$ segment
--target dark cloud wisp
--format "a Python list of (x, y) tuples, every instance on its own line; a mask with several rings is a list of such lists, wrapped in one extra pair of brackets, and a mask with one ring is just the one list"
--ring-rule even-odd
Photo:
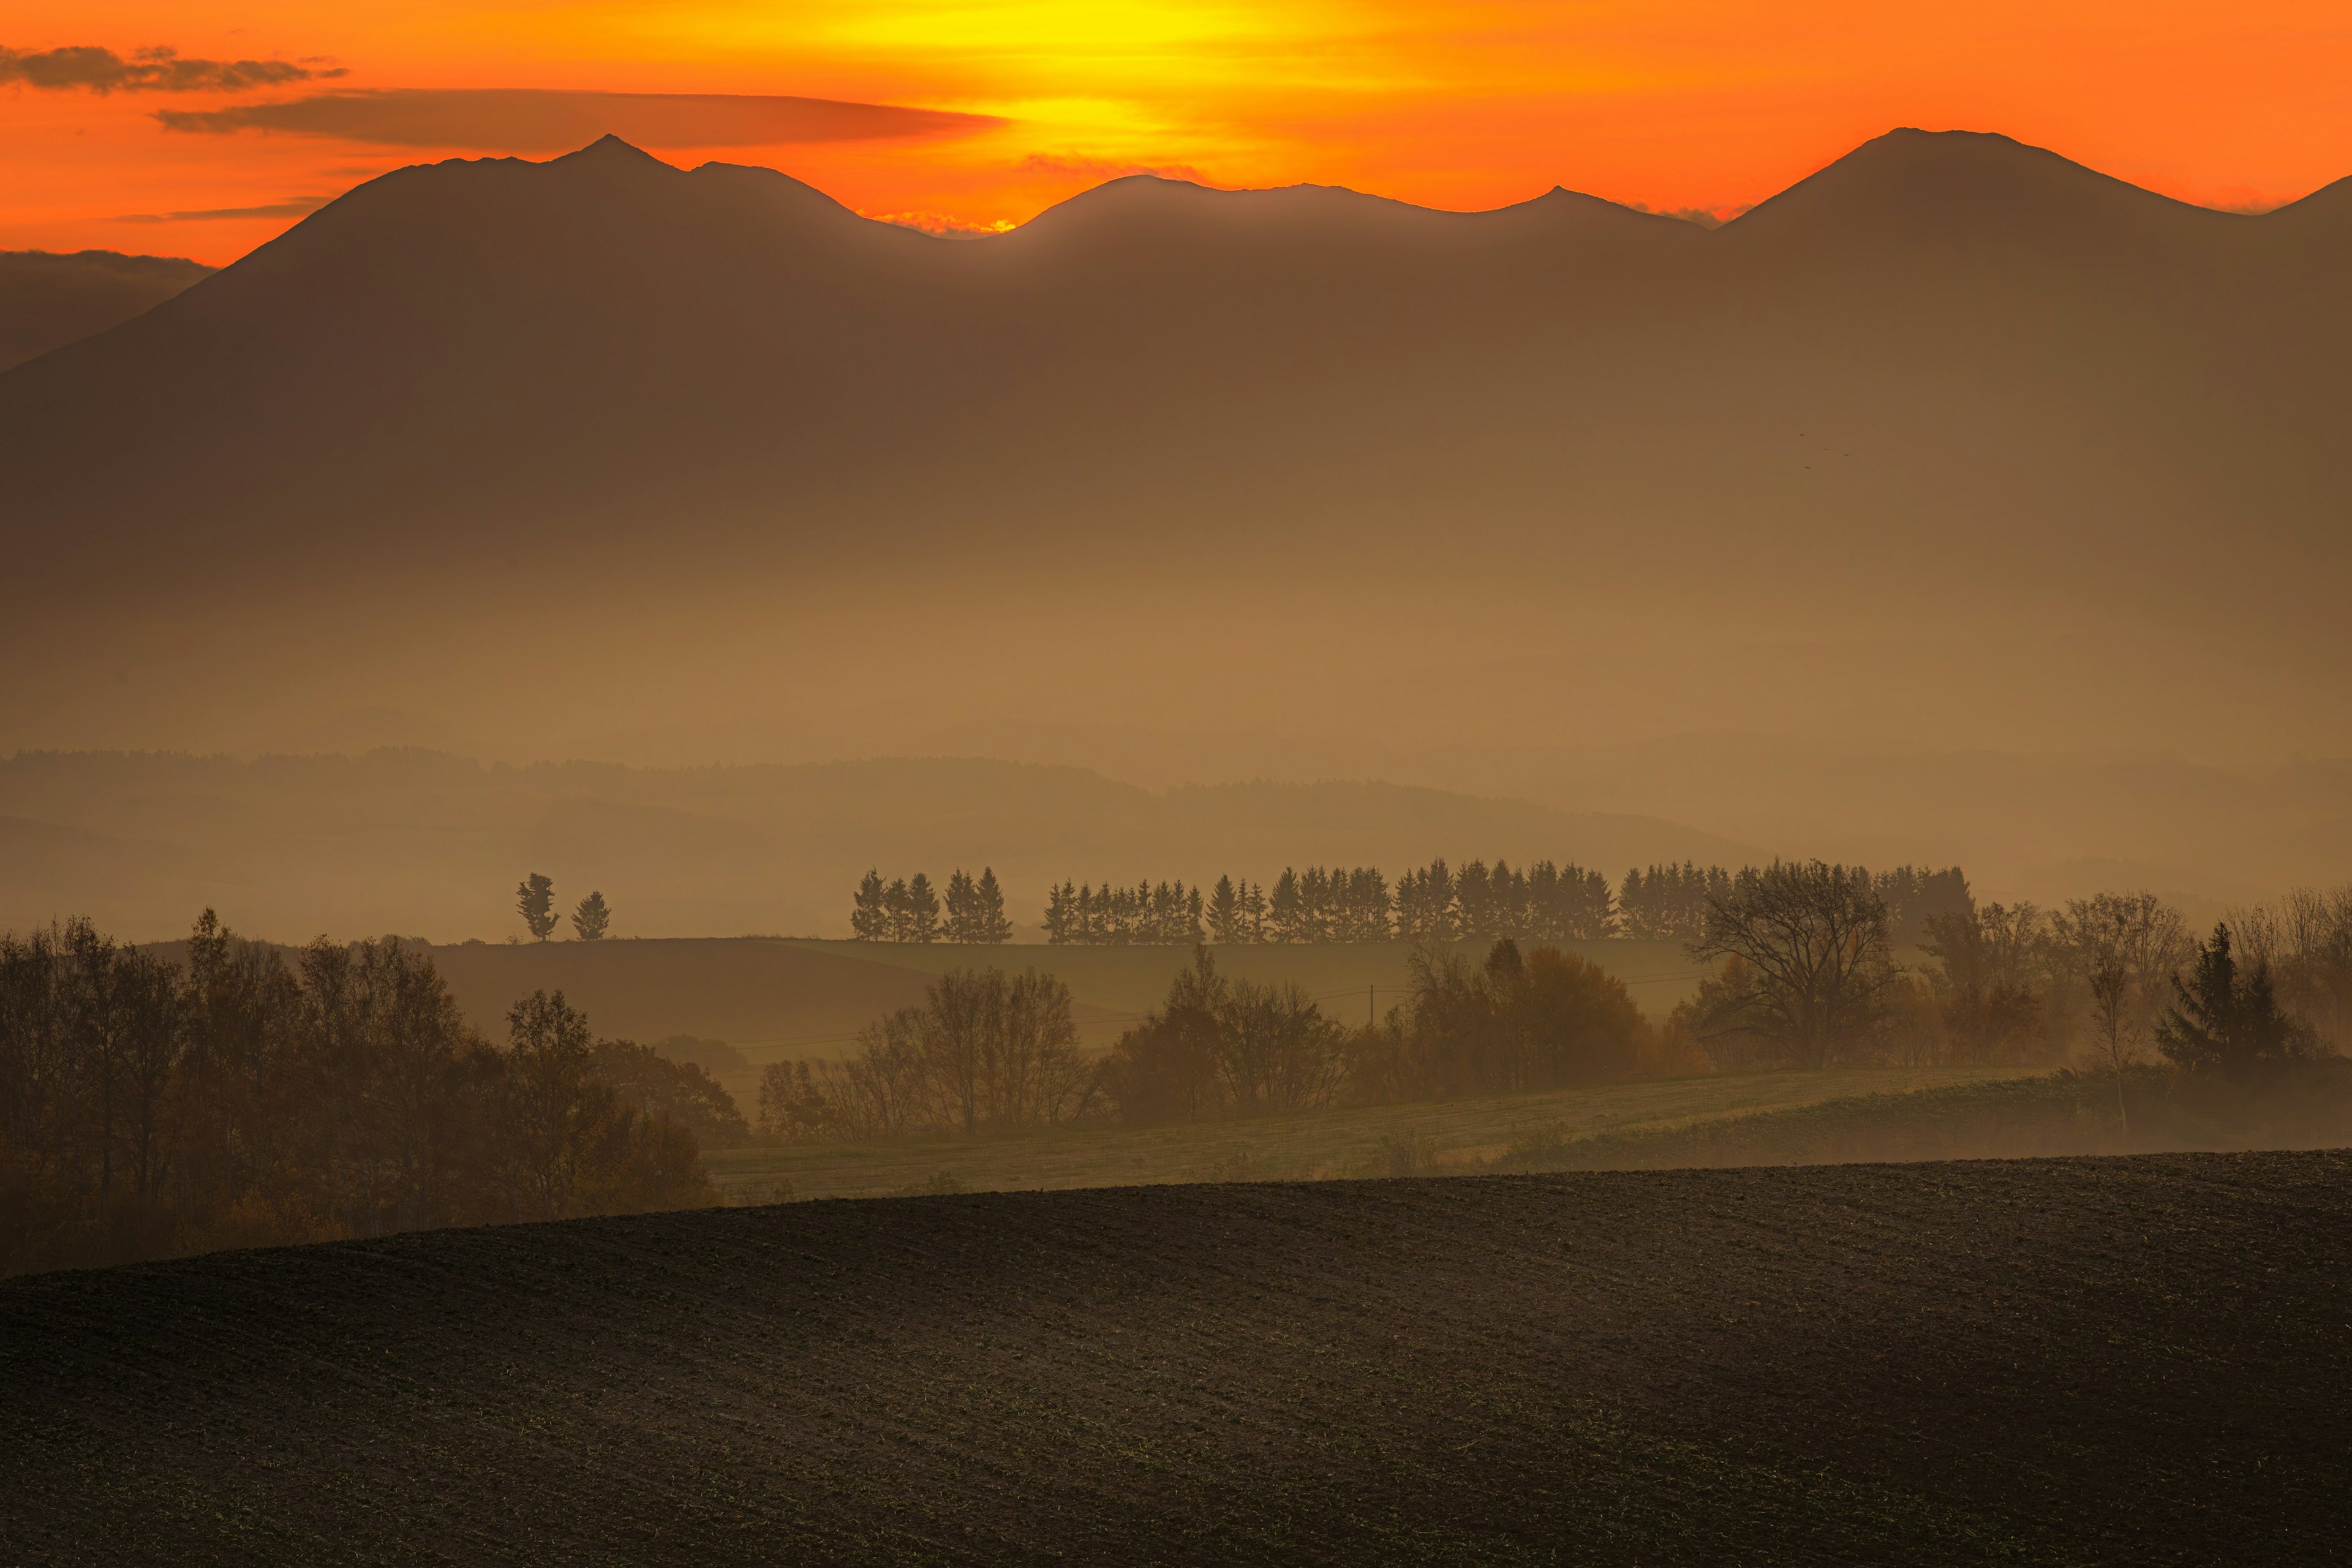
[(16, 83), (48, 90), (87, 89), (99, 93), (152, 91), (174, 92), (239, 90), (346, 75), (342, 68), (278, 60), (219, 61), (183, 58), (168, 47), (140, 49), (126, 58), (102, 47), (75, 46), (39, 51), (21, 51), (0, 47), (0, 85)]
[(327, 205), (335, 198), (329, 196), (289, 197), (279, 202), (241, 207), (188, 210), (152, 214), (121, 214), (113, 221), (143, 224), (303, 216)]
[(648, 94), (518, 89), (410, 89), (325, 92), (281, 102), (242, 105), (210, 110), (163, 110), (156, 116), (169, 131), (222, 135), (249, 130), (388, 146), (537, 152), (575, 149), (609, 133), (648, 147), (730, 147), (966, 135), (1003, 123), (992, 117), (872, 104), (765, 95)]

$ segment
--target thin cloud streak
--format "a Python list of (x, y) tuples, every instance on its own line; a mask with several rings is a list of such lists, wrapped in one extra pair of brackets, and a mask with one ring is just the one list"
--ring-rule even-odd
[(330, 196), (291, 197), (280, 202), (247, 206), (176, 211), (168, 213), (120, 215), (112, 221), (135, 224), (155, 224), (299, 216), (308, 216), (337, 198)]
[(75, 46), (42, 51), (21, 51), (0, 47), (0, 85), (15, 83), (49, 91), (88, 90), (94, 93), (234, 91), (345, 76), (347, 70), (279, 60), (218, 61), (180, 58), (173, 47), (135, 49), (128, 58), (107, 47)]
[(321, 93), (281, 102), (248, 104), (207, 110), (161, 110), (155, 117), (171, 132), (222, 135), (248, 131), (389, 146), (547, 152), (577, 149), (610, 132), (639, 146), (699, 148), (819, 143), (964, 136), (1004, 124), (995, 117), (875, 104), (771, 95), (651, 94), (522, 89), (397, 89)]

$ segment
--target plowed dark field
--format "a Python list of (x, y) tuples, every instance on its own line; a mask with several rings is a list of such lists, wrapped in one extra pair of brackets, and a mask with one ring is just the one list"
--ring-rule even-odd
[(2352, 1153), (2284, 1153), (1076, 1191), (813, 1204), (435, 1234), (23, 1279), (0, 1287), (0, 1556), (8, 1562), (568, 1563), (2320, 1563), (2352, 1554)]

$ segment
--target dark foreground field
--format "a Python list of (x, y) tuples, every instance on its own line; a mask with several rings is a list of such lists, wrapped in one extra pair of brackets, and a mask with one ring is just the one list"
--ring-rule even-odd
[(0, 1287), (0, 1559), (14, 1562), (1577, 1562), (2268, 1563), (2345, 1560), (2352, 1428), (2352, 1154), (2286, 1153), (1077, 1191), (814, 1204), (446, 1233), (23, 1279)]

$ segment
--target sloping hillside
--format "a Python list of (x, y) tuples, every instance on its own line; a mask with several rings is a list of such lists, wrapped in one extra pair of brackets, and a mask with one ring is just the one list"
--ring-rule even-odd
[(0, 252), (0, 372), (55, 349), (120, 325), (209, 276), (215, 269), (190, 260), (91, 250), (74, 253)]
[(820, 1204), (426, 1235), (17, 1280), (0, 1287), (0, 1533), (16, 1562), (887, 1563), (2319, 1563), (2341, 1560), (2352, 1365), (2341, 1310), (2352, 1254), (2352, 1163), (2324, 1153), (1147, 1189)]

